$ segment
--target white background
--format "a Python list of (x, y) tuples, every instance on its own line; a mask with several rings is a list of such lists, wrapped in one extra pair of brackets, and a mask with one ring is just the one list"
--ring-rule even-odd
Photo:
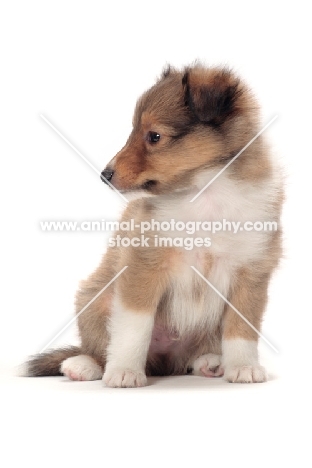
[[(306, 2), (243, 2), (176, 1), (134, 2), (61, 1), (47, 2), (2, 2), (0, 15), (1, 73), (0, 101), (1, 195), (1, 270), (2, 280), (0, 346), (3, 371), (1, 383), (1, 419), (6, 438), (1, 456), (7, 467), (29, 464), (33, 466), (81, 466), (88, 462), (113, 466), (187, 466), (194, 464), (205, 466), (255, 466), (293, 464), (306, 467), (311, 463), (305, 422), (309, 424), (311, 413), (309, 390), (311, 367), (310, 337), (311, 315), (310, 285), (311, 271), (310, 219), (311, 187), (311, 110), (310, 23)], [(269, 304), (262, 331), (280, 351), (278, 356), (265, 345), (261, 345), (262, 358), (271, 373), (271, 381), (262, 385), (244, 386), (194, 377), (152, 379), (146, 389), (112, 390), (103, 388), (100, 382), (81, 383), (67, 382), (65, 378), (27, 379), (13, 377), (11, 369), (29, 355), (40, 351), (73, 316), (73, 299), (78, 282), (95, 268), (106, 245), (106, 236), (101, 233), (44, 233), (40, 231), (39, 220), (117, 219), (123, 207), (121, 199), (106, 188), (97, 175), (39, 116), (42, 112), (100, 171), (124, 144), (130, 130), (133, 108), (138, 96), (153, 83), (166, 63), (183, 66), (198, 58), (209, 64), (228, 64), (241, 74), (255, 91), (262, 106), (264, 124), (278, 113), (278, 118), (266, 132), (285, 171), (287, 199), (283, 215), (285, 256), (271, 284)], [(53, 344), (75, 343), (76, 337), (73, 325)]]

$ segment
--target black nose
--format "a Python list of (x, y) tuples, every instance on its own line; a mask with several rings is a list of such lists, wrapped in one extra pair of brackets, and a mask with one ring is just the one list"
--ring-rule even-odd
[(112, 178), (114, 173), (114, 171), (110, 169), (106, 169), (101, 172), (101, 179), (105, 184), (108, 180), (109, 182)]

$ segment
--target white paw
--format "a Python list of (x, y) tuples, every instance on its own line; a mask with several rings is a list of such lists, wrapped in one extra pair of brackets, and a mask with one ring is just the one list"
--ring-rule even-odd
[(105, 385), (109, 387), (141, 387), (146, 386), (147, 382), (146, 375), (142, 372), (137, 371), (129, 369), (114, 368), (105, 371), (103, 378)]
[(192, 365), (193, 369), (193, 375), (203, 376), (210, 377), (217, 377), (222, 376), (224, 372), (221, 366), (221, 355), (211, 354), (205, 354), (196, 359)]
[(248, 366), (240, 366), (225, 368), (224, 379), (230, 382), (235, 383), (258, 383), (263, 382), (267, 380), (267, 374), (265, 370), (262, 366), (258, 365)]
[(103, 372), (102, 368), (96, 362), (92, 357), (85, 355), (78, 355), (80, 356), (71, 357), (62, 362), (60, 369), (61, 373), (62, 373), (72, 380), (86, 381), (93, 380), (98, 380), (102, 378)]

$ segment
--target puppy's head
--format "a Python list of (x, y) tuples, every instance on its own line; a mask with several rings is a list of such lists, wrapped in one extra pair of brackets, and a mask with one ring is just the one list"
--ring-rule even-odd
[(203, 170), (219, 166), (240, 150), (257, 131), (257, 109), (253, 99), (248, 90), (233, 73), (225, 69), (212, 69), (196, 66), (179, 71), (171, 68), (166, 69), (157, 83), (138, 100), (133, 119), (133, 129), (125, 145), (102, 172), (103, 180), (106, 179), (120, 191), (133, 191), (142, 190), (154, 194), (167, 193), (191, 187), (194, 183), (197, 174)]

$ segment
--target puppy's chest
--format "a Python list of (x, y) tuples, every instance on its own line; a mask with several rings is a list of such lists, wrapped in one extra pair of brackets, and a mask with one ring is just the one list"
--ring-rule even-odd
[[(173, 269), (170, 290), (167, 295), (165, 307), (170, 318), (170, 324), (181, 334), (194, 330), (202, 325), (211, 329), (217, 326), (223, 313), (225, 303), (223, 298), (228, 296), (234, 274), (237, 269), (262, 256), (266, 248), (267, 236), (263, 233), (238, 230), (235, 234), (233, 229), (220, 230), (216, 232), (202, 229), (201, 223), (211, 223), (211, 230), (214, 223), (219, 223), (225, 220), (231, 223), (243, 223), (247, 221), (263, 220), (267, 214), (266, 205), (263, 201), (263, 196), (252, 189), (244, 192), (230, 181), (226, 180), (220, 185), (202, 194), (192, 204), (189, 197), (179, 200), (166, 206), (161, 206), (157, 214), (157, 219), (168, 221), (172, 219), (184, 223), (186, 227), (184, 231), (173, 231), (160, 234), (173, 237), (194, 238), (210, 238), (211, 246), (194, 247), (194, 245), (188, 250), (184, 247), (178, 247), (179, 253)], [(191, 232), (191, 226), (195, 226), (195, 230)], [(190, 228), (187, 233), (187, 226)]]
[[(213, 259), (208, 255), (199, 249), (182, 254), (176, 265), (175, 271), (171, 278), (170, 286), (165, 298), (162, 308), (165, 312), (169, 326), (178, 332), (181, 336), (190, 333), (199, 328), (204, 327), (208, 327), (211, 331), (218, 325), (224, 308), (224, 301), (221, 296), (227, 297), (232, 279), (232, 270), (230, 266), (226, 265), (222, 259)], [(212, 288), (214, 287), (221, 294), (219, 294)]]
[(177, 199), (170, 203), (158, 206), (155, 212), (155, 218), (161, 221), (175, 221), (171, 226), (176, 225), (178, 229), (161, 232), (160, 235), (173, 238), (186, 238), (190, 240), (184, 242), (184, 250), (194, 250), (194, 239), (202, 239), (202, 250), (219, 259), (223, 259), (233, 266), (238, 268), (251, 261), (259, 259), (263, 254), (269, 237), (267, 232), (245, 229), (245, 225), (251, 226), (257, 222), (269, 221), (272, 216), (270, 207), (269, 194), (262, 188), (253, 187), (249, 184), (236, 183), (221, 175), (219, 183), (206, 189), (197, 199), (191, 202), (192, 194)]

